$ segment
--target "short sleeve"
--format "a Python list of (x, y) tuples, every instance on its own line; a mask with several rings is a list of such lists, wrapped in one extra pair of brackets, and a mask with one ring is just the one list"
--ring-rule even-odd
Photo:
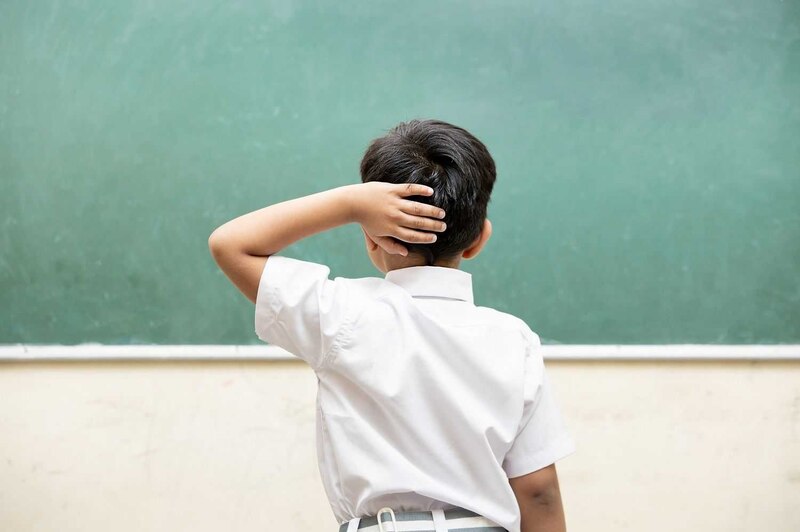
[(514, 442), (505, 457), (502, 466), (508, 478), (518, 477), (538, 470), (548, 466), (576, 451), (575, 443), (567, 429), (556, 399), (555, 391), (549, 380), (540, 351), (539, 338), (535, 337), (526, 355), (525, 380), (525, 392), (523, 412), (519, 430)]
[(307, 362), (316, 372), (323, 369), (345, 333), (347, 301), (347, 289), (344, 278), (329, 279), (330, 269), (325, 265), (272, 254), (266, 261), (259, 283), (255, 306), (255, 332), (260, 339), (272, 345), (277, 345)]

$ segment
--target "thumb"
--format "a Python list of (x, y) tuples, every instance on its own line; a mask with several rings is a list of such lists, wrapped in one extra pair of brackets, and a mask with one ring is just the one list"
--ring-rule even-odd
[(385, 237), (377, 237), (375, 240), (378, 245), (379, 245), (389, 253), (392, 254), (396, 254), (404, 256), (407, 256), (407, 249), (402, 245), (398, 243), (392, 239), (384, 236)]

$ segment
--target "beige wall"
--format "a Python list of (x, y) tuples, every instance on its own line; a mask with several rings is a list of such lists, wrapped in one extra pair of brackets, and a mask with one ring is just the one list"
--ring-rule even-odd
[[(303, 362), (108, 362), (9, 362), (0, 364), (0, 528), (5, 531), (295, 531), (333, 532), (337, 529), (319, 480), (314, 445), (315, 375)], [(750, 531), (793, 532), (800, 530), (800, 365), (797, 361), (681, 362), (550, 361), (546, 362), (562, 408), (578, 445), (578, 452), (557, 464), (569, 531), (726, 532)]]

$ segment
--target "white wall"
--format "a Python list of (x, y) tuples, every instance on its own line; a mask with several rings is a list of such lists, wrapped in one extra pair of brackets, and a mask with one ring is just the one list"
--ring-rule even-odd
[[(239, 362), (107, 362), (0, 362), (0, 530), (7, 531), (271, 531), (337, 531), (320, 482), (314, 447), (315, 374), (302, 362), (248, 361)], [(548, 360), (546, 364), (569, 427), (577, 440), (578, 452), (557, 464), (569, 531), (740, 532), (755, 530), (795, 532), (800, 530), (800, 361), (572, 361)]]

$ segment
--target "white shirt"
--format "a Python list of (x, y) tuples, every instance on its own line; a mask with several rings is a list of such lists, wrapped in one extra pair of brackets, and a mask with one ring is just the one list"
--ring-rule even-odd
[(275, 255), (267, 259), (258, 289), (255, 313), (255, 331), (260, 339), (283, 348), (309, 363), (319, 380), (316, 407), (316, 446), (321, 478), (335, 518), (341, 524), (355, 517), (373, 516), (385, 505), (397, 511), (467, 508), (514, 532), (520, 532), (520, 509), (507, 479), (533, 472), (575, 452), (575, 444), (565, 426), (546, 374), (538, 336), (520, 318), (491, 308), (473, 305), (472, 275), (462, 270), (435, 266), (418, 266), (389, 271), (384, 278), (329, 278), (330, 270), (326, 265)]

